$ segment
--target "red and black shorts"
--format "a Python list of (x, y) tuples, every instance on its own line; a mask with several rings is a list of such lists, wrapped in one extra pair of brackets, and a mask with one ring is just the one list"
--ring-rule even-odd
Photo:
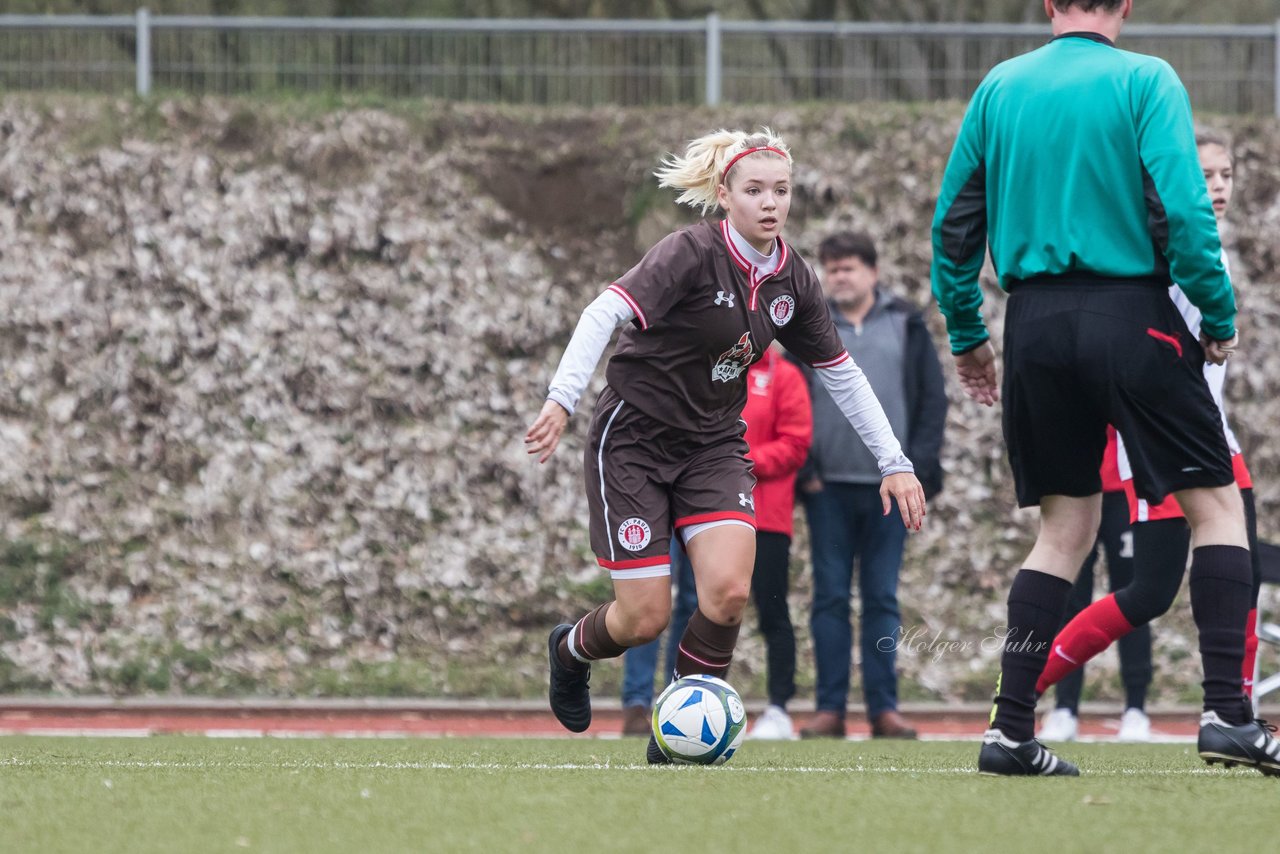
[(1011, 290), (1005, 322), (1003, 427), (1020, 506), (1035, 506), (1044, 495), (1086, 496), (1101, 492), (1099, 469), (1107, 439), (1107, 424), (1113, 424), (1126, 442), (1136, 495), (1155, 504), (1181, 489), (1224, 486), (1233, 483), (1232, 463), (1218, 410), (1203, 375), (1204, 353), (1167, 293), (1167, 282), (1055, 277), (1016, 284)]
[(740, 421), (737, 431), (710, 437), (677, 430), (639, 411), (607, 387), (601, 394), (591, 422), (585, 454), (585, 473), (590, 515), (590, 541), (600, 565), (610, 570), (615, 580), (664, 576), (670, 573), (670, 540), (673, 530), (684, 531), (698, 525), (724, 523), (746, 525), (754, 530), (755, 520), (752, 494), (755, 482)]

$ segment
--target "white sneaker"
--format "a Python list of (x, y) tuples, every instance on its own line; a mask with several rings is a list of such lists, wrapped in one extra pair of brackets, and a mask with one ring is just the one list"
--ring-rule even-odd
[(1045, 716), (1037, 738), (1044, 741), (1056, 742), (1075, 741), (1078, 734), (1078, 717), (1068, 709), (1055, 708)]
[(1123, 742), (1146, 742), (1151, 740), (1151, 726), (1149, 717), (1141, 710), (1132, 707), (1126, 709), (1122, 716), (1117, 739)]
[(770, 704), (758, 718), (755, 724), (750, 730), (748, 738), (755, 740), (790, 740), (795, 738), (792, 720), (783, 708)]

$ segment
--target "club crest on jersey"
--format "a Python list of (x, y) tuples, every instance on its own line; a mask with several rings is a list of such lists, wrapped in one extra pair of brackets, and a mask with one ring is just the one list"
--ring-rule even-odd
[(746, 331), (735, 345), (720, 355), (712, 370), (712, 381), (730, 382), (737, 379), (755, 359), (756, 354), (755, 349), (750, 337), (750, 331)]
[(648, 546), (651, 541), (651, 527), (642, 519), (635, 516), (622, 521), (617, 533), (618, 539), (623, 548), (636, 553)]
[(769, 317), (776, 326), (781, 327), (786, 325), (792, 318), (795, 312), (795, 298), (785, 294), (774, 299), (769, 305)]

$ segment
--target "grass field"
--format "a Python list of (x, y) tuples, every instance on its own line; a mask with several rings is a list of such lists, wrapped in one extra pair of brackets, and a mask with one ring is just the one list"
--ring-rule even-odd
[(1082, 766), (1081, 779), (992, 779), (973, 773), (976, 743), (749, 743), (729, 765), (717, 768), (645, 767), (642, 740), (288, 740), (161, 737), (136, 739), (0, 737), (0, 850), (7, 852), (92, 852), (257, 851), (286, 852), (474, 851), (895, 851), (1213, 851), (1267, 848), (1280, 782), (1252, 771), (1208, 769), (1187, 745), (1072, 745), (1063, 753)]

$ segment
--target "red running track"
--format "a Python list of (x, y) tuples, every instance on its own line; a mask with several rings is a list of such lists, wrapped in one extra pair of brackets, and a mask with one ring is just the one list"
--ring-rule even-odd
[[(0, 698), (0, 734), (79, 735), (128, 735), (187, 734), (290, 737), (325, 736), (372, 737), (612, 737), (620, 733), (621, 715), (616, 702), (598, 704), (591, 729), (581, 736), (573, 736), (562, 729), (542, 703), (525, 701), (230, 701), (174, 699), (170, 700), (48, 699)], [(926, 738), (978, 739), (986, 726), (987, 710), (979, 706), (905, 705), (903, 715)], [(1153, 733), (1157, 738), (1180, 739), (1195, 737), (1199, 710), (1180, 708), (1152, 711)], [(1087, 707), (1081, 717), (1081, 737), (1103, 739), (1114, 736), (1118, 727), (1119, 710), (1090, 711)], [(865, 737), (868, 731), (860, 715), (850, 714), (850, 736)], [(806, 724), (811, 711), (794, 713), (797, 728)]]

